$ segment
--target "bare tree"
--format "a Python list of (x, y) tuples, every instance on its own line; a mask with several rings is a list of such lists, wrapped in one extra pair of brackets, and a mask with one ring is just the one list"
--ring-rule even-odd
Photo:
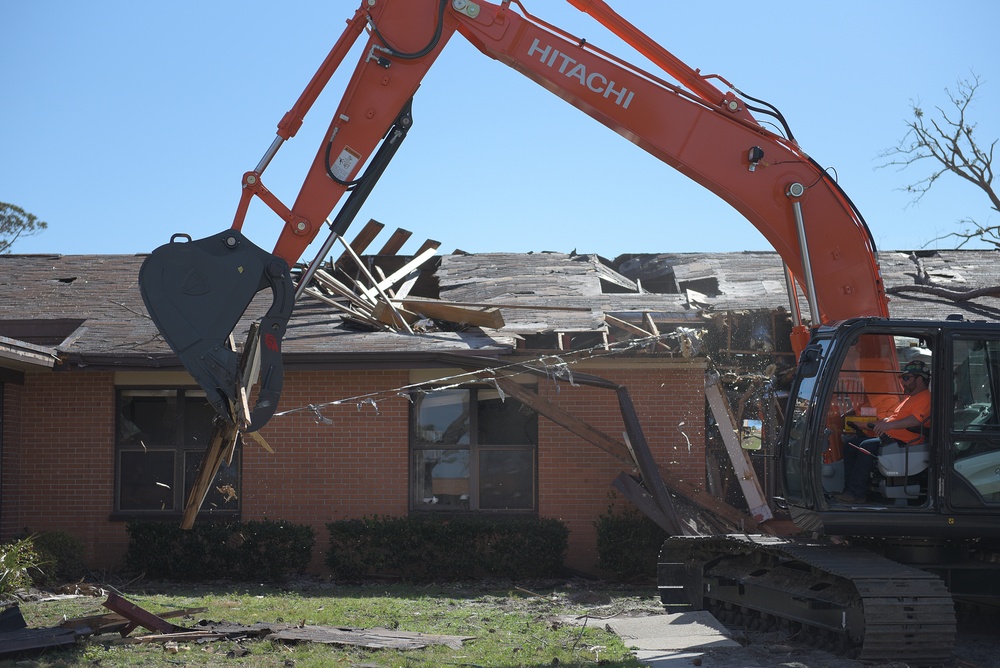
[(38, 233), (47, 228), (47, 223), (40, 220), (35, 216), (12, 204), (0, 202), (0, 253), (9, 253), (11, 247), (20, 236), (29, 236)]
[[(917, 164), (930, 165), (932, 170), (930, 175), (904, 188), (915, 196), (912, 203), (918, 202), (943, 175), (950, 173), (962, 178), (981, 190), (988, 198), (994, 211), (1000, 212), (1000, 197), (993, 188), (992, 160), (997, 143), (996, 139), (986, 147), (975, 137), (976, 123), (969, 120), (969, 114), (977, 91), (983, 82), (974, 72), (970, 78), (958, 80), (956, 92), (944, 89), (954, 109), (947, 110), (935, 106), (940, 118), (928, 118), (920, 104), (911, 100), (913, 119), (906, 123), (908, 130), (899, 144), (878, 154), (887, 161), (879, 167), (897, 166), (901, 169)], [(987, 225), (967, 217), (957, 222), (965, 228), (960, 232), (950, 233), (934, 240), (953, 237), (961, 241), (955, 247), (960, 248), (969, 241), (979, 239), (1000, 248), (1000, 225)]]

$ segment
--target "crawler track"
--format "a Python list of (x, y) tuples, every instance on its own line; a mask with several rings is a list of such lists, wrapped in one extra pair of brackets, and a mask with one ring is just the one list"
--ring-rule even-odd
[(865, 661), (898, 660), (921, 666), (947, 665), (951, 661), (956, 629), (954, 603), (943, 582), (935, 575), (887, 559), (862, 548), (751, 535), (669, 538), (661, 551), (658, 580), (662, 602), (670, 609), (708, 609), (725, 622), (750, 625), (754, 628), (777, 626), (801, 628), (822, 645)]

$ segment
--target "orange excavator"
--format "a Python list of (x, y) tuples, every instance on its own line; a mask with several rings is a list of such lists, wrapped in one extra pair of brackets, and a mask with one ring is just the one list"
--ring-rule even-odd
[[(740, 91), (722, 77), (701, 75), (598, 0), (566, 0), (602, 24), (653, 63), (657, 71), (645, 71), (530, 14), (518, 0), (495, 3), (466, 0), (364, 0), (300, 97), (278, 124), (277, 135), (255, 168), (243, 175), (241, 196), (232, 227), (205, 239), (179, 234), (150, 254), (139, 273), (143, 300), (162, 335), (223, 417), (232, 422), (241, 384), (238, 355), (225, 343), (256, 294), (270, 289), (273, 302), (260, 324), (260, 385), (246, 432), (261, 429), (273, 415), (282, 389), (281, 342), (299, 289), (311, 279), (311, 265), (295, 287), (289, 271), (333, 215), (326, 249), (345, 231), (412, 127), (411, 107), (422, 79), (456, 32), (489, 57), (507, 65), (724, 199), (761, 232), (785, 262), (793, 321), (793, 348), (802, 354), (783, 423), (774, 443), (784, 506), (797, 526), (816, 535), (852, 536), (850, 545), (759, 536), (675, 537), (664, 545), (658, 577), (662, 599), (667, 606), (707, 608), (726, 620), (799, 625), (866, 658), (946, 663), (955, 631), (954, 598), (986, 605), (1000, 598), (1000, 327), (971, 321), (890, 321), (873, 239), (860, 213), (830, 175), (799, 147), (780, 112)], [(869, 497), (848, 505), (833, 498), (845, 486), (842, 452), (854, 431), (879, 418), (888, 399), (899, 398), (899, 369), (916, 357), (928, 365), (933, 402), (931, 421), (916, 438), (920, 447), (884, 447), (871, 476)], [(296, 199), (290, 207), (264, 186), (264, 171), (284, 142), (295, 136), (311, 106), (355, 45), (364, 39), (362, 54)], [(255, 245), (240, 232), (255, 196), (281, 219), (283, 228), (271, 253)]]

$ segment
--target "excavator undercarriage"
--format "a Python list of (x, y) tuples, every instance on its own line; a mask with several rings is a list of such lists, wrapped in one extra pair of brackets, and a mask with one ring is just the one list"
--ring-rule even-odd
[(947, 665), (952, 655), (956, 629), (956, 617), (952, 597), (942, 580), (931, 573), (895, 562), (861, 547), (787, 539), (761, 535), (735, 535), (708, 537), (673, 537), (664, 542), (658, 566), (658, 581), (661, 600), (669, 612), (706, 609), (723, 622), (759, 631), (780, 628), (795, 632), (800, 631), (822, 647), (866, 661), (895, 660), (923, 666)]

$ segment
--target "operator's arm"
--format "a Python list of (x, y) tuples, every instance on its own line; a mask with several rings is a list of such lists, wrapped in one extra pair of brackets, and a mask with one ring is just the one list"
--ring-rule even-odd
[(875, 423), (873, 430), (878, 436), (885, 435), (898, 441), (907, 443), (922, 442), (922, 438), (910, 429), (920, 428), (927, 424), (931, 413), (931, 396), (929, 390), (923, 390), (905, 398), (891, 414)]
[(913, 415), (908, 415), (892, 420), (883, 418), (875, 422), (872, 430), (878, 435), (887, 434), (889, 431), (903, 429), (907, 429), (921, 426), (922, 420)]

